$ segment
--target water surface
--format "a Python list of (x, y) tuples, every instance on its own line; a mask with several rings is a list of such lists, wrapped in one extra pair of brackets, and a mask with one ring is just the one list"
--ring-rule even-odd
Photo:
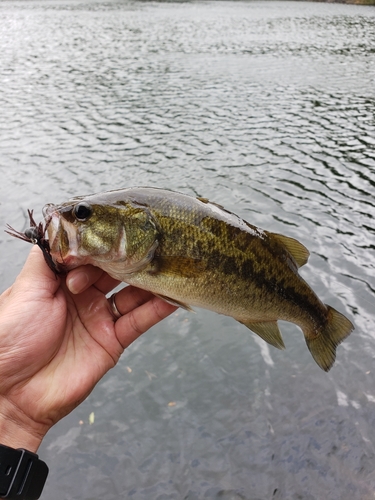
[[(375, 498), (375, 372), (374, 368), (375, 244), (375, 10), (370, 7), (289, 2), (148, 2), (54, 1), (0, 2), (0, 105), (0, 226), (27, 227), (26, 210), (32, 207), (40, 217), (44, 203), (64, 201), (72, 196), (132, 185), (158, 186), (210, 198), (260, 227), (299, 238), (311, 251), (309, 263), (300, 271), (322, 300), (351, 317), (357, 329), (339, 349), (335, 366), (327, 375), (314, 364), (298, 328), (285, 322), (281, 327), (288, 350), (278, 352), (231, 319), (201, 310), (194, 315), (181, 310), (138, 340), (81, 406), (51, 430), (39, 451), (52, 470), (43, 497), (59, 500), (240, 499), (366, 500)], [(29, 246), (4, 234), (1, 240), (1, 290), (12, 284), (29, 250)], [(94, 411), (95, 424), (89, 425), (89, 415)]]

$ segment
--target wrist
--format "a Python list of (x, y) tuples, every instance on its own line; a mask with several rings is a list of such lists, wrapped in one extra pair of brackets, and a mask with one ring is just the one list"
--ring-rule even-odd
[(37, 423), (11, 402), (5, 399), (0, 398), (0, 443), (15, 449), (22, 448), (30, 451), (36, 453), (43, 439), (49, 428), (47, 425)]
[(39, 499), (45, 484), (49, 470), (45, 462), (39, 459), (38, 455), (24, 449), (15, 449), (4, 445), (0, 445), (0, 496), (9, 500), (37, 500)]

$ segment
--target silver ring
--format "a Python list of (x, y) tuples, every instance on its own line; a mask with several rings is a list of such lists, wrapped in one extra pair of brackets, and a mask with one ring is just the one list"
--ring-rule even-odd
[(116, 305), (115, 300), (116, 293), (114, 293), (109, 297), (108, 302), (109, 306), (112, 314), (116, 320), (123, 316), (122, 315), (119, 311)]

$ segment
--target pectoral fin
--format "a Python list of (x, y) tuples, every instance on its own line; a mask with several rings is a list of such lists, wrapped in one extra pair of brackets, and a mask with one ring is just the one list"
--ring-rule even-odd
[(264, 340), (271, 345), (279, 349), (286, 349), (279, 329), (276, 321), (271, 321), (269, 322), (240, 322), (252, 331), (258, 335)]
[(190, 312), (194, 312), (194, 310), (188, 305), (174, 299), (171, 299), (171, 298), (164, 295), (154, 293), (154, 295), (169, 303), (173, 305), (181, 308), (186, 310)]

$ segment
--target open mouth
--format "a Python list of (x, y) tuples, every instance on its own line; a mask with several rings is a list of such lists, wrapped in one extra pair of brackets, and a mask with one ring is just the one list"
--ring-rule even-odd
[(78, 256), (77, 228), (65, 219), (60, 212), (59, 207), (55, 205), (50, 204), (43, 207), (43, 214), (46, 221), (49, 221), (47, 228), (51, 255), (56, 262), (63, 264), (65, 268), (73, 267)]
[(58, 236), (60, 229), (60, 217), (57, 211), (57, 207), (51, 204), (47, 205), (43, 208), (43, 215), (46, 222), (46, 225), (49, 242), (51, 254), (55, 257), (60, 255), (60, 246), (58, 240)]

